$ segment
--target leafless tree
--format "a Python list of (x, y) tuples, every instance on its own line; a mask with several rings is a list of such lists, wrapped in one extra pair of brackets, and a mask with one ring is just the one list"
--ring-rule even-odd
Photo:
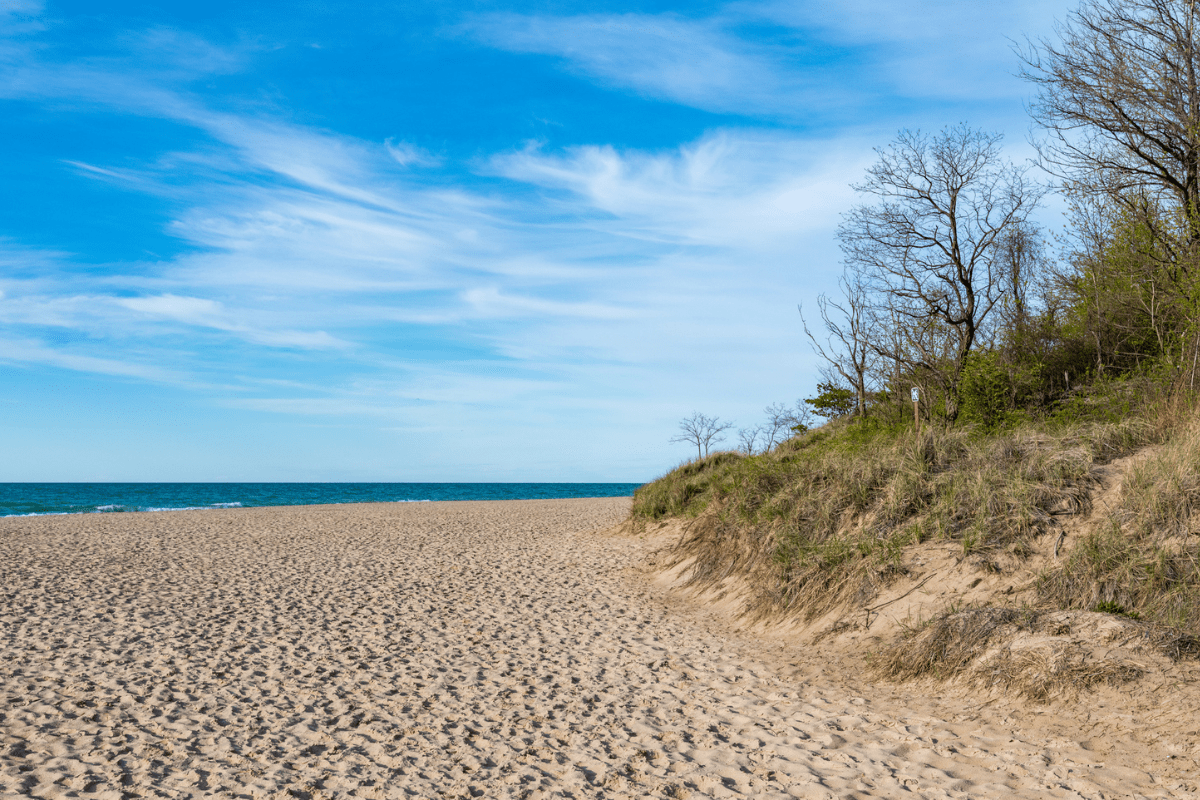
[[(1200, 33), (1196, 0), (1085, 0), (1057, 29), (1059, 42), (1043, 39), (1018, 51), (1025, 64), (1022, 74), (1040, 90), (1030, 111), (1047, 136), (1037, 143), (1044, 166), (1064, 179), (1070, 191), (1101, 196), (1135, 216), (1166, 244), (1174, 268), (1187, 272), (1200, 239)], [(1174, 217), (1143, 213), (1165, 202), (1176, 210)]]
[(811, 412), (799, 401), (793, 408), (781, 403), (770, 404), (763, 410), (767, 420), (761, 427), (766, 449), (769, 450), (792, 437), (799, 425), (806, 428), (811, 420)]
[(1039, 231), (1029, 225), (1012, 227), (999, 242), (999, 279), (1002, 285), (1002, 296), (998, 308), (998, 328), (1008, 332), (1017, 339), (1021, 338), (1027, 330), (1039, 299), (1037, 295), (1038, 290), (1045, 291), (1049, 274), (1049, 268), (1044, 241)]
[(878, 350), (871, 346), (870, 334), (873, 329), (864, 277), (861, 273), (847, 272), (838, 280), (844, 298), (842, 303), (834, 302), (824, 295), (818, 297), (817, 304), (826, 335), (824, 346), (811, 331), (800, 307), (802, 323), (816, 353), (827, 362), (828, 383), (839, 383), (838, 376), (849, 384), (856, 394), (855, 416), (864, 416), (873, 372), (878, 358)]
[(739, 451), (749, 456), (754, 455), (758, 452), (758, 444), (762, 435), (762, 427), (757, 425), (749, 428), (738, 429)]
[(748, 428), (738, 429), (739, 450), (748, 455), (753, 455), (759, 452), (768, 452), (797, 433), (807, 429), (812, 419), (812, 413), (802, 401), (798, 401), (793, 408), (781, 403), (775, 403), (767, 406), (764, 410), (766, 419), (764, 423)]
[(891, 146), (878, 150), (879, 161), (868, 170), (866, 181), (853, 188), (876, 197), (878, 204), (858, 206), (846, 215), (838, 233), (847, 266), (877, 303), (879, 315), (895, 317), (905, 339), (898, 348), (884, 338), (871, 344), (877, 353), (928, 374), (942, 386), (948, 419), (956, 419), (959, 381), (964, 364), (987, 318), (1003, 294), (1002, 243), (1011, 230), (1024, 226), (1045, 191), (1027, 178), (1026, 171), (1001, 158), (1000, 136), (958, 125), (934, 136), (904, 131)]
[(733, 427), (733, 422), (721, 422), (718, 417), (709, 417), (699, 412), (695, 412), (690, 416), (680, 421), (679, 426), (681, 433), (670, 439), (672, 443), (682, 442), (696, 445), (698, 449), (698, 459), (707, 456), (711, 446), (724, 440), (721, 434)]

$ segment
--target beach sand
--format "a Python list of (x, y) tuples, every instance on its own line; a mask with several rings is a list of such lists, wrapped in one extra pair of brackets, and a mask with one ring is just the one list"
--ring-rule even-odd
[(812, 662), (813, 654), (779, 641), (743, 635), (653, 581), (646, 565), (663, 541), (603, 531), (626, 517), (629, 499), (356, 505), (0, 519), (0, 797), (539, 797), (1066, 798), (1196, 797), (1195, 729), (1154, 750), (1137, 737), (1138, 721), (1120, 707), (1102, 713), (1085, 705), (1073, 715), (935, 690), (872, 685), (854, 660)]

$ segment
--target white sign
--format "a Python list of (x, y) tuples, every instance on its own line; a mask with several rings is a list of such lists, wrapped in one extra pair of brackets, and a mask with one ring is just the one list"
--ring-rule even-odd
[(916, 387), (912, 387), (911, 392), (911, 396), (912, 402), (916, 403), (919, 402), (919, 389)]

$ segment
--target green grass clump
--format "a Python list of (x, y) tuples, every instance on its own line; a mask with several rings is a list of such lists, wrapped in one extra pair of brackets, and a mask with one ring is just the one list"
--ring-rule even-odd
[(1106, 613), (1118, 616), (1124, 616), (1133, 619), (1140, 619), (1140, 615), (1136, 612), (1127, 611), (1124, 607), (1117, 603), (1110, 601), (1102, 601), (1095, 606), (1092, 610), (1098, 613)]

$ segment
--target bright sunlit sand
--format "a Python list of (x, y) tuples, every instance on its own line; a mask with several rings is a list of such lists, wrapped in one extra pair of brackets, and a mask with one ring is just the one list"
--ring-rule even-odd
[(0, 625), (0, 795), (49, 797), (801, 797), (1188, 797), (1184, 760), (1145, 750), (1097, 715), (1090, 732), (1034, 709), (1028, 715), (871, 686), (836, 661), (814, 669), (780, 646), (739, 636), (656, 587), (644, 568), (658, 542), (605, 531), (627, 516), (629, 499), (329, 506), (0, 519), (0, 564), (7, 592)]

